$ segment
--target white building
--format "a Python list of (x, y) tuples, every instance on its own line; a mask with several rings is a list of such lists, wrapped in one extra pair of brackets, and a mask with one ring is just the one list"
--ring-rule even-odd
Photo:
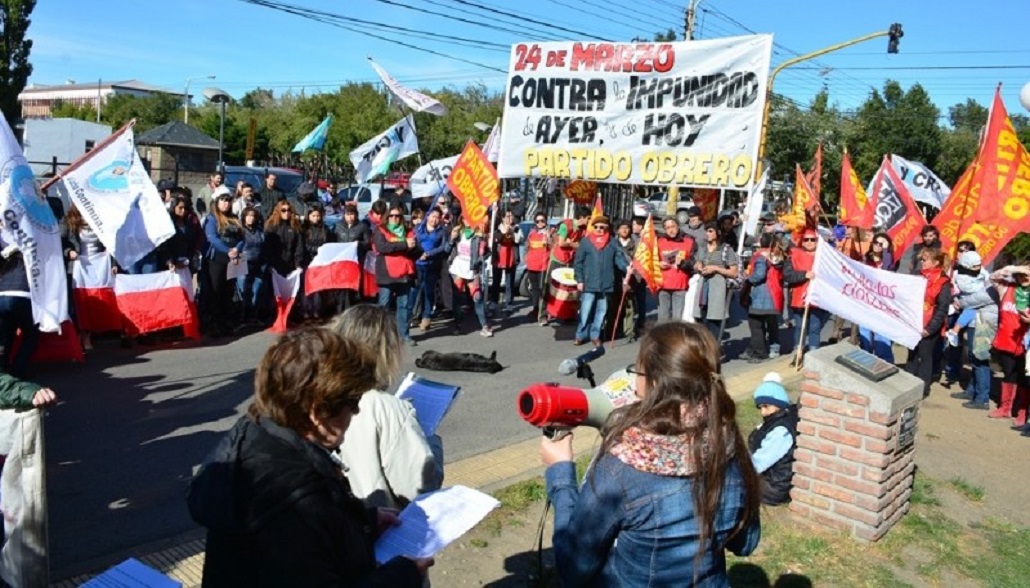
[(55, 159), (59, 170), (87, 152), (113, 132), (110, 126), (68, 118), (55, 119), (26, 119), (24, 123), (23, 146), (24, 153), (35, 175), (39, 176), (52, 170)]
[(100, 82), (80, 84), (71, 82), (63, 85), (48, 85), (32, 84), (18, 95), (18, 100), (22, 105), (22, 119), (50, 117), (52, 109), (58, 102), (78, 106), (88, 105), (97, 110), (113, 95), (128, 95), (144, 97), (159, 93), (171, 94), (182, 101), (184, 94), (135, 80), (118, 82)]

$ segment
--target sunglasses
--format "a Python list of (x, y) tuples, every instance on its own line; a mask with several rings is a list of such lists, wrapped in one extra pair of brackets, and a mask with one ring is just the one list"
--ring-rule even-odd
[(816, 242), (817, 240), (817, 238), (805, 238), (801, 241), (806, 242)]
[(282, 213), (290, 213), (293, 211), (290, 209), (280, 209), (279, 212)]
[(626, 372), (631, 375), (647, 376), (645, 373), (638, 370), (635, 365), (631, 364), (626, 367)]
[(537, 224), (545, 224), (547, 220), (543, 219), (536, 219), (535, 222)]
[(399, 218), (403, 216), (399, 214), (388, 214), (388, 218)]
[(594, 226), (595, 230), (606, 230), (608, 227), (608, 225), (596, 224)]
[(873, 246), (887, 247), (887, 245), (885, 242), (879, 241), (874, 241)]

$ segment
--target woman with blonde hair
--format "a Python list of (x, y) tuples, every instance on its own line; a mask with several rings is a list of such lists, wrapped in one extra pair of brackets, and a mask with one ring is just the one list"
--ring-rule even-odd
[(334, 331), (369, 348), (376, 359), (373, 387), (362, 395), (359, 404), (360, 412), (354, 417), (339, 454), (355, 494), (371, 506), (395, 507), (404, 505), (422, 493), (440, 488), (443, 478), (443, 453), (441, 441), (437, 435), (427, 437), (416, 419), (415, 411), (411, 404), (388, 392), (399, 373), (402, 360), (401, 338), (394, 315), (384, 307), (368, 304), (358, 304), (339, 315), (330, 328)]
[(205, 218), (204, 227), (208, 247), (206, 253), (210, 284), (209, 316), (208, 333), (214, 337), (224, 336), (232, 332), (234, 327), (233, 298), (235, 283), (230, 281), (227, 276), (228, 265), (241, 263), (241, 254), (244, 244), (244, 234), (241, 224), (231, 209), (233, 197), (227, 193), (222, 193), (217, 196), (209, 215)]
[(601, 447), (581, 487), (577, 488), (571, 435), (555, 442), (545, 437), (541, 446), (548, 496), (555, 509), (554, 549), (558, 574), (566, 586), (593, 585), (616, 586), (728, 586), (725, 550), (748, 556), (759, 544), (760, 481), (735, 418), (736, 408), (719, 373), (720, 347), (705, 326), (674, 321), (654, 326), (641, 341), (636, 363), (626, 370), (636, 376), (636, 393), (641, 402), (615, 410), (603, 429)]

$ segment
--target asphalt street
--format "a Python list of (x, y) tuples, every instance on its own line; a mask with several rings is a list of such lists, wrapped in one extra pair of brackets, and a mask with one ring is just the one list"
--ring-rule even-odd
[[(251, 396), (254, 368), (273, 336), (262, 332), (219, 343), (185, 344), (120, 349), (117, 339), (99, 340), (83, 364), (57, 364), (38, 367), (32, 378), (55, 389), (62, 401), (46, 416), (46, 438), (51, 564), (55, 580), (88, 570), (130, 549), (196, 530), (185, 508), (184, 493), (193, 471), (233, 422), (244, 412)], [(576, 385), (575, 377), (558, 375), (557, 364), (588, 349), (571, 345), (575, 326), (541, 327), (529, 321), (524, 302), (513, 316), (503, 321), (492, 338), (483, 338), (472, 327), (473, 317), (466, 317), (466, 335), (453, 336), (448, 322), (436, 325), (425, 335), (413, 330), (420, 346), (405, 349), (405, 368), (427, 377), (462, 386), (462, 394), (440, 428), (448, 463), (537, 436), (539, 432), (521, 420), (515, 409), (515, 397), (528, 383), (552, 381)], [(460, 372), (431, 372), (415, 369), (413, 359), (426, 350), (496, 353), (505, 370), (495, 375)], [(593, 365), (599, 379), (633, 362), (638, 345), (620, 341)], [(748, 327), (737, 317), (728, 322), (728, 357), (735, 357), (743, 348)], [(727, 376), (754, 367), (738, 359), (723, 365)], [(784, 330), (782, 338), (785, 344), (791, 335)]]

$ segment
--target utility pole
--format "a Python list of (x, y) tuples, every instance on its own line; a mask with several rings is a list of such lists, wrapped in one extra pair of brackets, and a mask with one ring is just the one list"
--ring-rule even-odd
[(685, 15), (684, 38), (685, 40), (690, 41), (694, 40), (694, 31), (696, 19), (696, 8), (701, 0), (690, 0)]

